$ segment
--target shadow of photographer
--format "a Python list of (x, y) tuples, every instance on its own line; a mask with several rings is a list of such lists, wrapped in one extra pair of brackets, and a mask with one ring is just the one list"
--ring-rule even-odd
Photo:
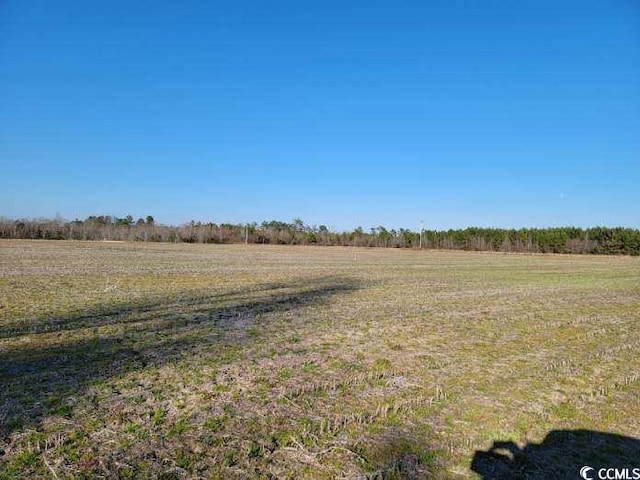
[(640, 439), (610, 433), (587, 430), (553, 430), (547, 434), (541, 443), (529, 443), (521, 448), (512, 441), (495, 441), (488, 451), (476, 451), (472, 461), (471, 469), (480, 475), (483, 480), (516, 479), (597, 479), (599, 470), (603, 468), (628, 469), (629, 480), (633, 478), (634, 468), (638, 468), (636, 478), (640, 479)]

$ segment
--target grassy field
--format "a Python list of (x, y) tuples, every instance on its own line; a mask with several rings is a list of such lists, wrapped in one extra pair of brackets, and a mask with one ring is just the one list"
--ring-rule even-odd
[(348, 248), (4, 241), (0, 242), (0, 478), (432, 478), (549, 478), (561, 471), (570, 471), (584, 458), (640, 467), (640, 431), (640, 258), (533, 255)]

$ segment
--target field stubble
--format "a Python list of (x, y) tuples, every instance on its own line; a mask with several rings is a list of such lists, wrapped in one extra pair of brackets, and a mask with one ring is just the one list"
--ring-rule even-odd
[[(2, 241), (0, 253), (0, 478), (98, 476), (112, 478), (425, 478), (473, 477), (491, 469), (473, 457), (499, 441), (512, 442), (517, 450), (539, 443), (552, 431), (590, 430), (636, 437), (640, 434), (640, 366), (638, 329), (640, 316), (640, 262), (637, 258), (502, 254), (346, 248)], [(530, 466), (530, 478), (543, 478), (546, 470)]]

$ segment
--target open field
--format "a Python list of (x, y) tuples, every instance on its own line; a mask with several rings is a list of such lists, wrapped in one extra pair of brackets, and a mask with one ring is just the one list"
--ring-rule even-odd
[[(348, 248), (74, 242), (1, 241), (0, 246), (0, 478), (34, 477), (55, 478), (481, 478), (551, 478), (561, 472), (573, 475), (575, 466), (586, 460), (640, 467), (640, 443), (627, 437), (640, 438), (640, 258), (534, 255)], [(481, 453), (501, 441), (503, 457)], [(578, 429), (614, 434), (566, 431)]]

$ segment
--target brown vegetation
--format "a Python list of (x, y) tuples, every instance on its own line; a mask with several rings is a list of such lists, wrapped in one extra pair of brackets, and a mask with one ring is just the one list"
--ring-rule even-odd
[[(544, 440), (551, 431), (590, 430), (637, 438), (640, 429), (638, 323), (640, 316), (640, 262), (632, 257), (505, 255), (486, 253), (270, 246), (18, 241), (3, 240), (0, 249), (0, 478), (34, 477), (177, 478), (443, 478), (491, 473), (490, 457), (477, 454), (503, 446), (547, 461), (544, 472), (567, 472), (572, 446), (566, 442), (566, 463)], [(507, 472), (522, 474), (527, 462), (500, 466)], [(601, 436), (606, 445), (596, 448), (601, 456), (616, 446)]]

